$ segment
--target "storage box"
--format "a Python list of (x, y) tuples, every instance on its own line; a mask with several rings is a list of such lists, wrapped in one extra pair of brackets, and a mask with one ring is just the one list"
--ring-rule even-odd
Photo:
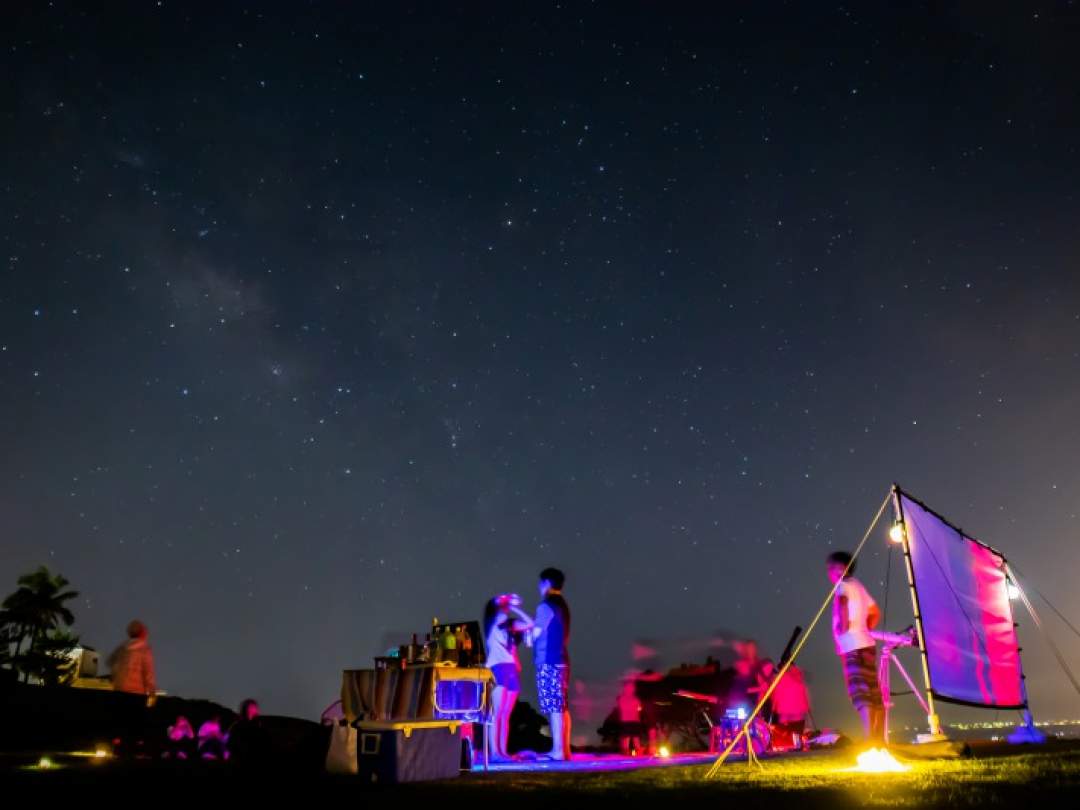
[(415, 721), (411, 722), (357, 722), (357, 752), (358, 774), (364, 781), (381, 784), (391, 784), (452, 778), (459, 776), (462, 753), (460, 731), (461, 722), (453, 721)]

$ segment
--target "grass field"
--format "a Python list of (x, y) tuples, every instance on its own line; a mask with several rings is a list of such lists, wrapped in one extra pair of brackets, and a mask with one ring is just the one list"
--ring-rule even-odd
[[(658, 806), (670, 801), (720, 803), (751, 808), (872, 806), (876, 807), (971, 806), (1052, 800), (1057, 807), (1080, 798), (1080, 746), (1073, 744), (1052, 744), (1019, 752), (996, 752), (971, 758), (910, 762), (911, 771), (900, 774), (866, 774), (847, 770), (853, 763), (851, 754), (826, 753), (767, 760), (758, 768), (742, 763), (727, 764), (713, 781), (704, 781), (705, 767), (667, 768), (612, 774), (517, 774), (473, 775), (457, 781), (454, 792), (466, 801), (481, 801), (492, 789), (518, 794), (513, 806), (532, 805), (531, 799), (549, 800), (557, 797), (578, 803), (596, 801), (606, 804), (624, 798)], [(417, 786), (418, 792), (428, 792), (431, 787)]]
[(1006, 804), (1032, 810), (1074, 804), (1080, 795), (1080, 744), (1052, 743), (1038, 748), (985, 751), (972, 758), (911, 762), (911, 771), (901, 774), (863, 774), (844, 770), (853, 764), (852, 753), (821, 753), (767, 760), (760, 769), (739, 762), (726, 765), (714, 781), (704, 781), (705, 766), (661, 768), (617, 773), (523, 773), (469, 774), (448, 782), (376, 788), (362, 786), (357, 779), (277, 774), (233, 774), (223, 769), (111, 763), (68, 767), (47, 771), (12, 769), (0, 771), (4, 783), (91, 791), (93, 795), (122, 797), (125, 792), (194, 799), (210, 790), (217, 796), (260, 793), (287, 780), (292, 788), (316, 800), (343, 798), (362, 806), (390, 801), (482, 806), (497, 802), (513, 810), (531, 807), (646, 805), (668, 810), (673, 802), (765, 810), (776, 807), (812, 808), (825, 807), (968, 807)]

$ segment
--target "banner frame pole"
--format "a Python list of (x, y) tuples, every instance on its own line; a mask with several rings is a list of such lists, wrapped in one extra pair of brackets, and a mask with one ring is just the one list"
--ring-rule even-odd
[[(1030, 707), (1029, 697), (1023, 667), (1023, 661), (1019, 644), (1018, 625), (1015, 614), (1011, 616), (1017, 633), (1017, 654), (1020, 673), (1020, 684), (1024, 705), (1022, 712), (1023, 724), (1021, 728), (1033, 739), (1037, 739), (1040, 734), (1044, 742), (1046, 737), (1036, 730), (1035, 722)], [(1017, 589), (1018, 593), (1022, 592), (1007, 561), (1002, 557), (1004, 571), (1007, 583), (1011, 583)], [(1026, 596), (1022, 601), (1026, 603)]]
[(903, 528), (902, 546), (913, 610), (914, 620), (918, 639), (927, 700), (929, 735), (919, 735), (920, 742), (938, 741), (947, 739), (941, 729), (940, 717), (936, 709), (931, 683), (926, 638), (915, 581), (908, 530), (900, 497), (902, 490), (895, 482), (892, 489), (894, 511), (896, 520)]

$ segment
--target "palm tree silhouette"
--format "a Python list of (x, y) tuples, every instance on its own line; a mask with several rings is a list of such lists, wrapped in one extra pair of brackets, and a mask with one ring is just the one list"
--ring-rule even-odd
[[(35, 649), (62, 625), (69, 626), (74, 623), (74, 614), (65, 604), (78, 597), (78, 592), (66, 589), (71, 583), (61, 575), (51, 573), (47, 567), (41, 566), (34, 572), (21, 576), (17, 581), (18, 589), (6, 598), (1, 605), (3, 623), (12, 629), (11, 640), (15, 646), (11, 658), (17, 662), (24, 655)], [(29, 679), (29, 669), (23, 669), (24, 682)], [(28, 640), (29, 643), (23, 651), (23, 643)]]

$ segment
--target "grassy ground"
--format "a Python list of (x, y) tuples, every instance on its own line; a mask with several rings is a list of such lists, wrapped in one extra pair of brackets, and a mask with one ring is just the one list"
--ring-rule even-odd
[(973, 758), (910, 762), (911, 771), (901, 774), (865, 774), (845, 770), (853, 764), (851, 754), (816, 754), (765, 761), (760, 769), (741, 763), (726, 764), (715, 780), (704, 782), (704, 767), (668, 768), (613, 774), (527, 774), (474, 775), (458, 781), (456, 792), (464, 799), (481, 801), (491, 788), (516, 794), (515, 808), (537, 797), (545, 803), (556, 794), (577, 804), (631, 799), (661, 807), (670, 800), (732, 803), (761, 810), (771, 807), (824, 807), (871, 806), (875, 807), (980, 806), (988, 804), (1053, 801), (1055, 806), (1080, 799), (1080, 745), (1048, 745), (1025, 753), (995, 752)]
[(761, 770), (739, 762), (725, 766), (715, 781), (703, 782), (705, 766), (675, 767), (609, 774), (570, 773), (566, 774), (535, 773), (470, 774), (449, 782), (369, 789), (350, 779), (304, 776), (234, 774), (223, 769), (111, 763), (70, 767), (50, 771), (0, 770), (0, 781), (90, 790), (96, 795), (122, 795), (126, 790), (193, 799), (210, 787), (218, 797), (241, 792), (249, 795), (287, 780), (291, 787), (316, 800), (339, 797), (361, 805), (405, 801), (484, 805), (499, 802), (514, 810), (530, 807), (642, 805), (669, 810), (672, 802), (747, 807), (758, 810), (788, 806), (805, 810), (820, 807), (965, 807), (1008, 804), (1031, 810), (1072, 805), (1080, 795), (1080, 747), (1074, 743), (1007, 751), (989, 751), (972, 758), (909, 763), (913, 770), (903, 774), (864, 774), (845, 771), (852, 763), (851, 753), (823, 753), (765, 761)]

